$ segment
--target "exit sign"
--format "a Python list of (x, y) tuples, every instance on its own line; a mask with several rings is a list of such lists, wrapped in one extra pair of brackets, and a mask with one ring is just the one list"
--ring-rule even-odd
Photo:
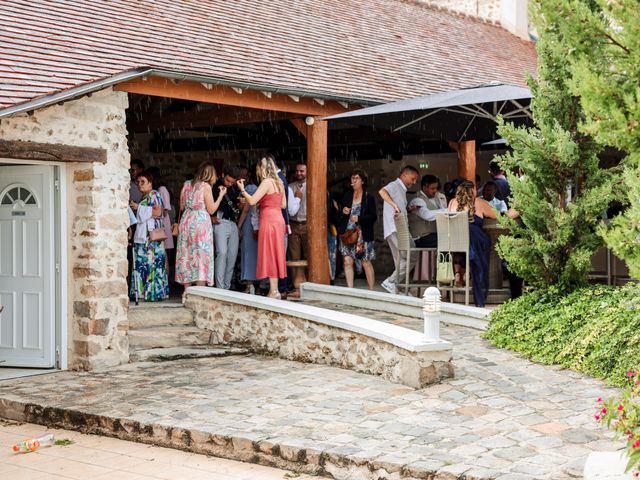
[(429, 165), (428, 163), (424, 162), (425, 163), (420, 163), (419, 166), (420, 169), (428, 169)]

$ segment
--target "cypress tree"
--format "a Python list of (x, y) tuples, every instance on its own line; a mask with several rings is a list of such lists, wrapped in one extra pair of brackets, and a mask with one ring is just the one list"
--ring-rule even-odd
[(531, 5), (531, 10), (540, 38), (537, 44), (538, 60), (538, 77), (528, 79), (534, 96), (531, 106), (534, 122), (533, 128), (518, 127), (500, 121), (498, 132), (513, 149), (498, 159), (507, 171), (523, 170), (523, 178), (509, 177), (512, 194), (511, 205), (521, 215), (518, 223), (506, 218), (502, 223), (509, 228), (509, 234), (501, 236), (497, 247), (501, 257), (507, 261), (510, 270), (524, 278), (529, 285), (540, 289), (555, 285), (566, 292), (587, 283), (593, 254), (603, 243), (596, 230), (602, 219), (602, 215), (612, 197), (610, 173), (600, 168), (598, 155), (602, 149), (593, 139), (578, 128), (585, 117), (579, 98), (569, 90), (574, 77), (567, 60), (572, 51), (558, 24), (558, 0), (535, 0)]
[(616, 148), (626, 154), (620, 165), (624, 170), (615, 186), (620, 199), (627, 205), (624, 213), (614, 218), (608, 228), (603, 226), (599, 230), (617, 256), (625, 260), (633, 277), (640, 278), (640, 67), (640, 7), (637, 0), (594, 0), (588, 1), (566, 0), (559, 3), (554, 13), (560, 31), (572, 48), (569, 58), (572, 80), (568, 83), (574, 95), (579, 96), (585, 117), (580, 127), (585, 134), (593, 136), (599, 143)]

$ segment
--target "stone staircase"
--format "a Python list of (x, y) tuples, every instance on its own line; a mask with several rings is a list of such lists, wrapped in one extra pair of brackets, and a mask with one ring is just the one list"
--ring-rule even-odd
[(128, 316), (129, 324), (129, 340), (130, 362), (153, 361), (164, 361), (191, 358), (199, 358), (245, 354), (250, 353), (248, 349), (224, 345), (211, 345), (211, 332), (196, 327), (192, 311), (184, 307), (179, 303), (170, 303), (164, 302), (156, 304), (143, 304), (130, 307)]

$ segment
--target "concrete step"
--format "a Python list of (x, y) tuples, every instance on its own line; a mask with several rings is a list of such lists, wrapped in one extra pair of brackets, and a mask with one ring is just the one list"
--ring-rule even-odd
[(181, 326), (164, 326), (149, 328), (132, 330), (128, 331), (130, 352), (141, 350), (156, 348), (160, 348), (201, 345), (209, 345), (212, 333), (197, 327)]
[(193, 312), (186, 308), (180, 306), (178, 307), (156, 308), (134, 308), (130, 309), (128, 314), (129, 328), (131, 330), (146, 328), (165, 326), (185, 326), (194, 325)]
[(197, 358), (219, 357), (233, 355), (243, 355), (251, 353), (249, 349), (244, 348), (215, 345), (209, 345), (205, 346), (174, 347), (139, 350), (130, 354), (130, 362), (141, 362), (146, 361), (155, 362)]

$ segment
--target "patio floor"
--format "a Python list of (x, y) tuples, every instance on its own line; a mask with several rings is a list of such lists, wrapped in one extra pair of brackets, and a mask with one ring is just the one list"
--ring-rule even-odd
[[(104, 372), (87, 373), (69, 372), (0, 382), (0, 415), (84, 430), (220, 456), (344, 478), (395, 478), (401, 474), (403, 478), (470, 479), (561, 479), (581, 476), (583, 462), (592, 450), (614, 450), (623, 446), (598, 427), (593, 419), (596, 397), (615, 393), (601, 382), (573, 372), (531, 363), (510, 352), (493, 348), (474, 330), (456, 326), (442, 326), (442, 337), (454, 343), (456, 378), (419, 391), (375, 377), (333, 367), (298, 363), (260, 355), (126, 365)], [(358, 314), (420, 330), (422, 326), (419, 320), (359, 310)], [(334, 307), (349, 312), (349, 307)]]

